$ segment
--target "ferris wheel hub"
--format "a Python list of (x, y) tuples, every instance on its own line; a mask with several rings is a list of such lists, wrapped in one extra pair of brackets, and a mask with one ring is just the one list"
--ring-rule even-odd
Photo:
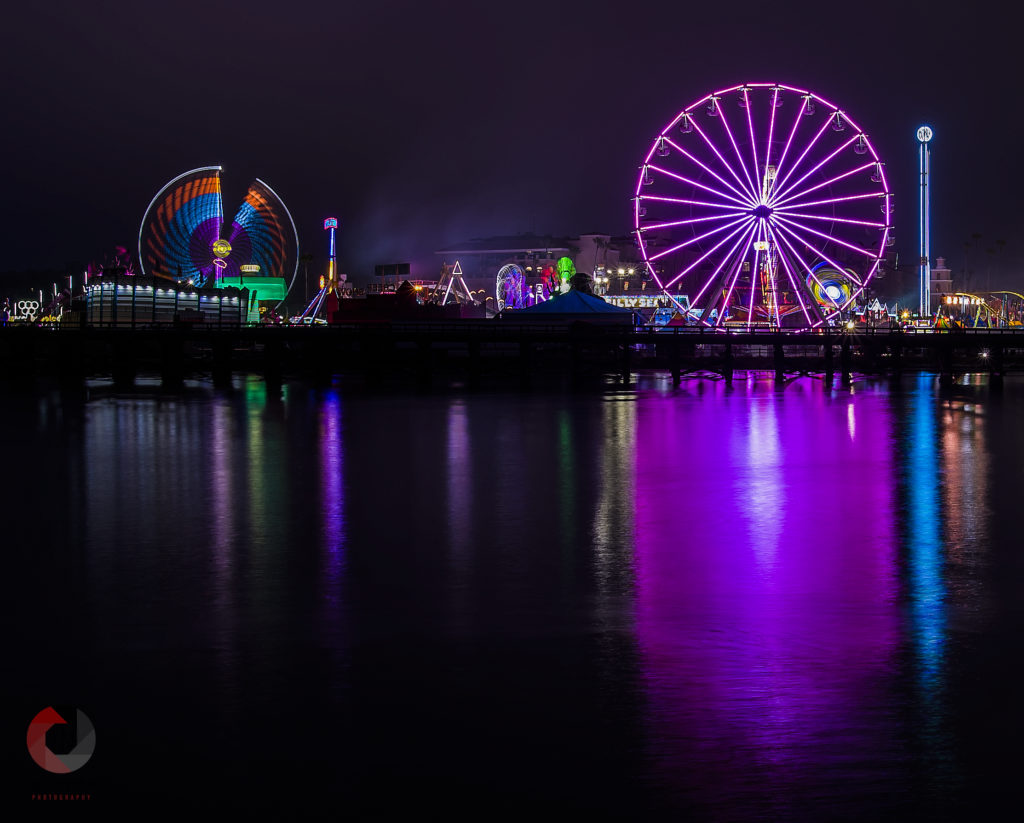
[(773, 214), (773, 210), (770, 206), (763, 204), (752, 209), (750, 213), (752, 217), (766, 220)]

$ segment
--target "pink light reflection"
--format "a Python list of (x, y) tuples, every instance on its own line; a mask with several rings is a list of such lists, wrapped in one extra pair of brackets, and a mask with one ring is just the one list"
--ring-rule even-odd
[[(779, 393), (768, 382), (747, 382), (732, 392), (722, 383), (698, 383), (691, 394), (640, 398), (637, 409), (636, 478), (636, 631), (649, 713), (647, 718), (651, 755), (667, 782), (678, 784), (693, 773), (693, 794), (703, 799), (748, 794), (779, 800), (794, 782), (828, 781), (829, 768), (859, 757), (867, 764), (880, 761), (879, 752), (900, 742), (869, 738), (888, 724), (864, 719), (886, 702), (875, 692), (898, 651), (900, 620), (896, 599), (895, 480), (889, 443), (890, 410), (883, 395), (834, 396), (817, 381), (803, 380)], [(851, 437), (849, 407), (857, 402), (856, 434)]]
[(319, 411), (320, 482), (322, 523), (321, 531), (324, 551), (324, 596), (327, 602), (337, 606), (341, 599), (340, 588), (343, 571), (346, 533), (344, 474), (344, 450), (341, 400), (337, 392), (332, 390), (324, 395)]

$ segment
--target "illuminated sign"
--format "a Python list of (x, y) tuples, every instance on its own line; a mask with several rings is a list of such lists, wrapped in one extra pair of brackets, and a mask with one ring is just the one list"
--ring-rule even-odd
[(212, 244), (212, 252), (219, 258), (223, 258), (229, 255), (232, 249), (230, 244), (227, 240), (219, 239)]
[(338, 220), (335, 218), (327, 218), (324, 222), (324, 229), (334, 229), (338, 228)]
[(12, 321), (27, 321), (31, 322), (35, 320), (39, 313), (40, 307), (39, 301), (33, 300), (20, 300), (12, 304), (12, 313), (10, 319)]
[(260, 266), (257, 264), (244, 264), (240, 266), (240, 271), (243, 273), (258, 273), (260, 270)]
[(922, 125), (917, 131), (917, 139), (922, 143), (927, 143), (933, 138), (933, 131), (928, 125)]

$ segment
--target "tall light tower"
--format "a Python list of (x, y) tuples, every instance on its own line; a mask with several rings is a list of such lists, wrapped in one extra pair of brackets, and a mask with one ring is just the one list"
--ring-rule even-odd
[(328, 285), (329, 289), (333, 288), (336, 280), (336, 257), (335, 234), (338, 227), (338, 219), (331, 217), (324, 220), (324, 229), (330, 232), (329, 251)]
[(930, 154), (929, 143), (933, 136), (933, 130), (928, 125), (922, 125), (917, 130), (916, 135), (919, 143), (920, 215), (920, 254), (919, 317), (930, 317), (931, 311), (930, 302), (930, 254), (929, 231), (929, 162)]
[[(338, 227), (338, 220), (332, 217), (324, 219), (324, 229), (329, 232), (329, 262), (327, 274), (319, 277), (319, 290), (300, 316), (300, 322), (308, 325), (316, 322), (321, 308), (329, 294), (335, 294), (337, 277), (336, 268), (336, 255), (335, 234)], [(328, 300), (328, 311), (330, 311), (330, 304)]]

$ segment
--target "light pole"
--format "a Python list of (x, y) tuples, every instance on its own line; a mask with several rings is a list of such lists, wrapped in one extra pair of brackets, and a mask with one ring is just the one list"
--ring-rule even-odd
[(919, 145), (919, 170), (920, 190), (919, 203), (920, 225), (920, 272), (919, 295), (919, 314), (921, 318), (930, 317), (930, 257), (929, 234), (929, 166), (930, 154), (929, 143), (933, 136), (933, 130), (928, 125), (922, 125), (917, 130), (916, 134)]
[(304, 280), (303, 301), (303, 305), (308, 305), (310, 299), (308, 281), (308, 263), (312, 261), (314, 257), (311, 253), (301, 254), (300, 259), (303, 263), (304, 269)]

